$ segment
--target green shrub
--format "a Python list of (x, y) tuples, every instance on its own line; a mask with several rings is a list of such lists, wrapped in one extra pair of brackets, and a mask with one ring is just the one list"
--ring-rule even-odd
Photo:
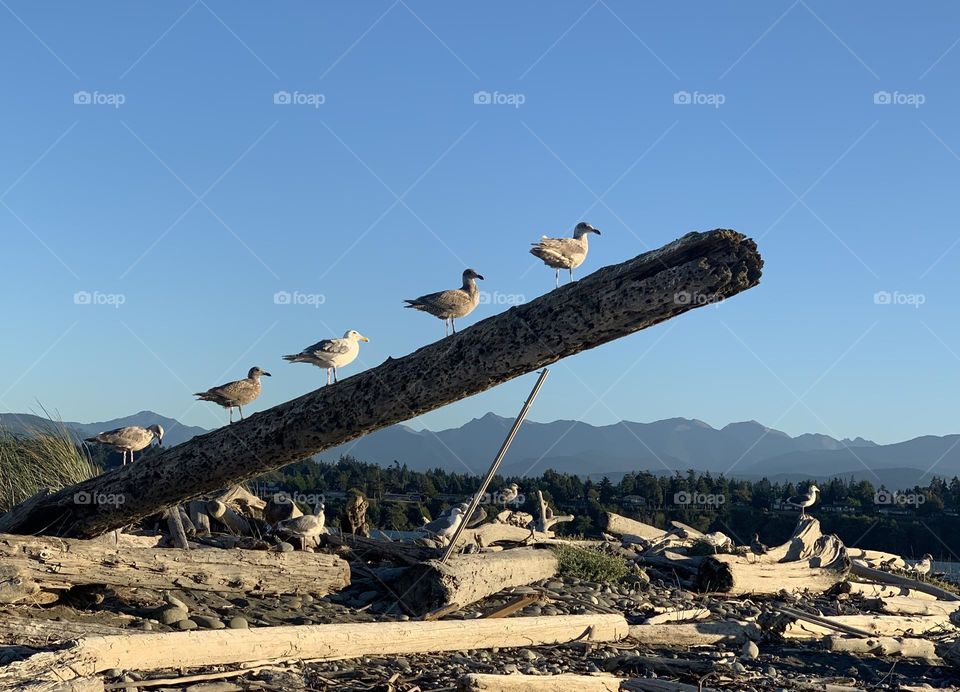
[(595, 550), (564, 544), (559, 544), (552, 547), (559, 563), (559, 576), (593, 582), (602, 583), (618, 580), (627, 574), (629, 569), (625, 559)]

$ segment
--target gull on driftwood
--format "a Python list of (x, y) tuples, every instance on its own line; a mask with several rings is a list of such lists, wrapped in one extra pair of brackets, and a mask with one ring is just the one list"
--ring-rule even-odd
[(573, 270), (581, 265), (586, 258), (589, 249), (588, 244), (588, 235), (592, 233), (600, 235), (600, 231), (586, 222), (581, 222), (575, 227), (572, 238), (550, 238), (544, 235), (539, 242), (533, 244), (530, 253), (542, 260), (546, 265), (556, 270), (556, 287), (560, 286), (560, 269), (568, 269), (570, 282), (573, 278)]
[(447, 290), (425, 295), (418, 298), (405, 300), (405, 307), (423, 311), (444, 320), (446, 337), (448, 333), (448, 324), (456, 334), (455, 319), (469, 315), (478, 306), (480, 298), (479, 290), (476, 284), (477, 279), (483, 280), (485, 278), (473, 269), (467, 268), (462, 275), (462, 288)]
[(517, 483), (512, 483), (500, 489), (500, 491), (496, 499), (505, 507), (510, 504), (514, 504), (519, 496), (519, 487)]
[(450, 509), (449, 513), (423, 525), (419, 530), (431, 533), (438, 537), (445, 544), (449, 543), (463, 519), (464, 511), (458, 506)]
[(277, 526), (278, 531), (285, 534), (298, 537), (303, 545), (308, 540), (312, 540), (324, 533), (325, 521), (325, 504), (322, 502), (318, 502), (315, 507), (314, 515), (304, 515), (299, 517), (281, 521)]
[(907, 570), (916, 574), (922, 579), (931, 571), (933, 564), (933, 556), (928, 553), (923, 555), (921, 560), (907, 567)]
[(148, 447), (155, 438), (160, 445), (165, 432), (160, 424), (156, 424), (146, 428), (139, 426), (129, 426), (99, 433), (98, 435), (85, 439), (85, 442), (100, 444), (112, 448), (123, 453), (123, 465), (127, 464), (127, 456), (129, 452), (131, 464), (134, 457), (134, 453)]
[(792, 497), (787, 499), (787, 503), (800, 508), (802, 517), (805, 517), (805, 509), (815, 504), (820, 490), (815, 484), (811, 484), (806, 492), (800, 495)]
[(335, 338), (322, 340), (304, 349), (297, 354), (283, 356), (284, 360), (296, 363), (308, 363), (327, 370), (327, 385), (331, 385), (331, 375), (333, 382), (337, 382), (337, 369), (354, 361), (359, 353), (359, 342), (369, 342), (368, 338), (351, 329), (346, 332), (342, 338)]
[(235, 406), (239, 411), (241, 420), (243, 420), (242, 406), (250, 403), (259, 397), (261, 390), (260, 376), (271, 376), (271, 374), (258, 367), (254, 367), (249, 370), (247, 378), (221, 385), (195, 395), (200, 400), (212, 402), (228, 409), (231, 423), (232, 423), (232, 411)]

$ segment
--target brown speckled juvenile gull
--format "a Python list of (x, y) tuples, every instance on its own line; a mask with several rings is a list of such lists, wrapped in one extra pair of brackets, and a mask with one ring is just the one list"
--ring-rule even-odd
[(258, 367), (254, 367), (249, 370), (247, 378), (224, 384), (196, 394), (199, 400), (209, 401), (229, 409), (230, 423), (232, 423), (232, 410), (235, 406), (239, 410), (241, 420), (243, 419), (242, 406), (250, 403), (259, 397), (261, 390), (260, 376), (270, 376), (272, 375)]
[(99, 444), (110, 447), (117, 451), (121, 451), (123, 455), (123, 464), (127, 464), (127, 456), (129, 452), (131, 464), (135, 453), (149, 446), (155, 438), (160, 445), (165, 432), (161, 425), (157, 424), (146, 428), (139, 426), (129, 426), (99, 433), (98, 435), (85, 439), (86, 442)]
[(342, 338), (325, 339), (306, 348), (297, 354), (283, 356), (284, 360), (295, 362), (312, 364), (327, 369), (327, 385), (331, 384), (331, 373), (333, 382), (337, 382), (337, 369), (349, 364), (356, 359), (359, 353), (359, 342), (369, 342), (368, 338), (353, 330), (348, 330)]
[(448, 290), (425, 295), (415, 299), (405, 301), (407, 308), (412, 308), (426, 312), (436, 317), (443, 319), (445, 324), (445, 337), (448, 333), (447, 323), (456, 334), (454, 319), (470, 314), (480, 302), (479, 290), (476, 284), (476, 278), (481, 280), (485, 278), (474, 270), (468, 268), (462, 273), (463, 283), (461, 288)]
[(584, 221), (575, 226), (572, 238), (550, 238), (543, 236), (539, 242), (533, 244), (530, 253), (541, 259), (548, 266), (556, 269), (556, 284), (558, 288), (560, 283), (559, 277), (561, 269), (568, 269), (571, 282), (573, 270), (582, 264), (588, 254), (588, 234), (593, 233), (600, 235), (600, 231)]

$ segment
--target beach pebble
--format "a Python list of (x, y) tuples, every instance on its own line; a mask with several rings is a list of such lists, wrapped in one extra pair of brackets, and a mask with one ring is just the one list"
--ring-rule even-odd
[(225, 627), (224, 623), (219, 619), (215, 617), (199, 615), (195, 615), (191, 618), (200, 628), (211, 629), (224, 629)]
[(228, 625), (230, 629), (249, 629), (249, 623), (245, 617), (239, 616), (235, 616), (229, 620)]
[(194, 620), (190, 619), (184, 619), (176, 623), (177, 628), (184, 631), (197, 629), (198, 625)]
[(748, 639), (744, 644), (741, 651), (741, 659), (746, 660), (754, 660), (758, 658), (759, 654), (759, 649), (756, 643)]
[(167, 592), (166, 591), (163, 595), (165, 602), (172, 606), (183, 609), (185, 611), (189, 611), (188, 606), (180, 599), (174, 596)]
[(186, 619), (188, 615), (187, 609), (175, 606), (171, 606), (162, 609), (157, 615), (157, 619), (163, 624), (168, 625), (172, 625)]

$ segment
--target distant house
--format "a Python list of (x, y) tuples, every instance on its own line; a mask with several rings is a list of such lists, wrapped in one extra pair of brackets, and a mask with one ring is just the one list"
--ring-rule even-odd
[(622, 498), (621, 503), (624, 507), (639, 508), (643, 508), (647, 506), (646, 498), (638, 495), (627, 495)]

